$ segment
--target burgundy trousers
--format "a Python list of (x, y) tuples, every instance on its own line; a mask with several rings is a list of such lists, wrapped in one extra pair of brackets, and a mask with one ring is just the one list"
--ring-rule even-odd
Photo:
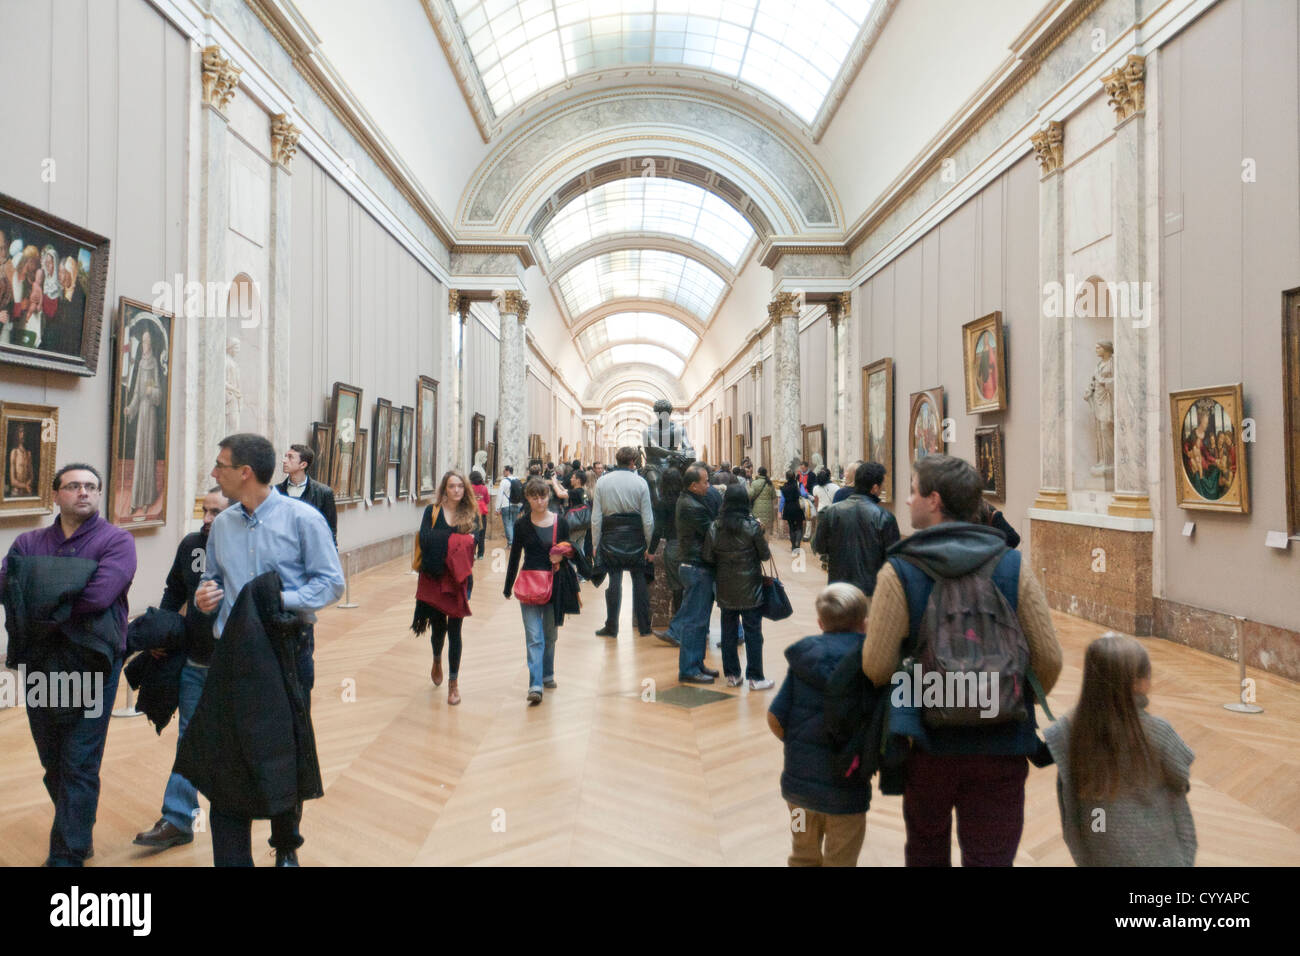
[(903, 807), (906, 830), (905, 862), (907, 866), (951, 866), (952, 810), (956, 808), (958, 841), (963, 866), (1011, 866), (1021, 838), (1024, 819), (1024, 787), (1029, 767), (1025, 756), (963, 755), (939, 756), (915, 750), (907, 762)]

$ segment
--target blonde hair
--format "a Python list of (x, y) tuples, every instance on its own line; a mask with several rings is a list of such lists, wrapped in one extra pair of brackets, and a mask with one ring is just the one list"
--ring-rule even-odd
[(841, 632), (861, 632), (868, 612), (868, 598), (857, 586), (844, 582), (837, 582), (829, 585), (820, 592), (815, 601), (815, 609), (820, 624), (828, 633)]

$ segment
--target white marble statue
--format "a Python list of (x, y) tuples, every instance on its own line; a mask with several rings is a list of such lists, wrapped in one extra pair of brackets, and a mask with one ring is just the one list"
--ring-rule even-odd
[(239, 339), (231, 336), (226, 345), (225, 408), (226, 432), (232, 434), (240, 431), (240, 425), (242, 404), (241, 375), (237, 358), (240, 347)]
[(1090, 468), (1093, 475), (1104, 475), (1114, 470), (1114, 363), (1113, 344), (1109, 341), (1097, 342), (1096, 351), (1099, 360), (1083, 397), (1088, 403), (1095, 421), (1096, 433), (1096, 463)]

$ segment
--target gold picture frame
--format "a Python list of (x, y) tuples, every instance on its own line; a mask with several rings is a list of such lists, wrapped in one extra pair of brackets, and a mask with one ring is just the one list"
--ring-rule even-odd
[(24, 403), (0, 402), (0, 440), (3, 444), (3, 460), (0, 468), (0, 518), (51, 514), (53, 510), (53, 477), (56, 467), (59, 407)]
[(975, 431), (975, 466), (982, 479), (982, 493), (987, 497), (999, 500), (1006, 500), (1004, 441), (1000, 425), (978, 427)]
[(169, 472), (170, 399), (175, 316), (153, 309), (149, 304), (121, 297), (114, 327), (113, 409), (106, 513), (111, 523), (132, 531), (166, 524)]
[(946, 444), (944, 440), (944, 390), (942, 385), (912, 393), (909, 400), (908, 438), (909, 442), (909, 464), (918, 460), (918, 448), (923, 450), (922, 457), (929, 454), (941, 454), (946, 452)]
[(963, 345), (963, 363), (967, 414), (1005, 411), (1007, 407), (1007, 384), (1005, 362), (1005, 332), (1000, 311), (996, 311), (962, 325)]
[(885, 357), (863, 367), (861, 371), (861, 381), (863, 416), (863, 445), (862, 460), (876, 462), (885, 468), (885, 477), (881, 487), (880, 501), (887, 504), (893, 500), (894, 440), (894, 371), (892, 358)]
[(1174, 480), (1177, 506), (1185, 509), (1216, 511), (1243, 514), (1249, 513), (1249, 492), (1248, 471), (1242, 432), (1244, 413), (1243, 387), (1241, 383), (1175, 391), (1170, 393), (1170, 424), (1173, 442)]

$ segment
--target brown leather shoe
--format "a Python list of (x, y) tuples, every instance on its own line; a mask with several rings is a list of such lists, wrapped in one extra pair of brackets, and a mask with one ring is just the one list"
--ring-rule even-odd
[(443, 674), (442, 663), (440, 657), (435, 657), (431, 671), (431, 679), (435, 686), (441, 686), (443, 679)]
[(165, 819), (160, 819), (151, 829), (137, 834), (133, 842), (136, 846), (142, 846), (158, 850), (169, 848), (173, 846), (187, 844), (193, 841), (193, 833), (183, 831)]
[(448, 696), (447, 701), (449, 705), (457, 705), (462, 701), (458, 691), (458, 681), (455, 679), (451, 679), (448, 684)]

